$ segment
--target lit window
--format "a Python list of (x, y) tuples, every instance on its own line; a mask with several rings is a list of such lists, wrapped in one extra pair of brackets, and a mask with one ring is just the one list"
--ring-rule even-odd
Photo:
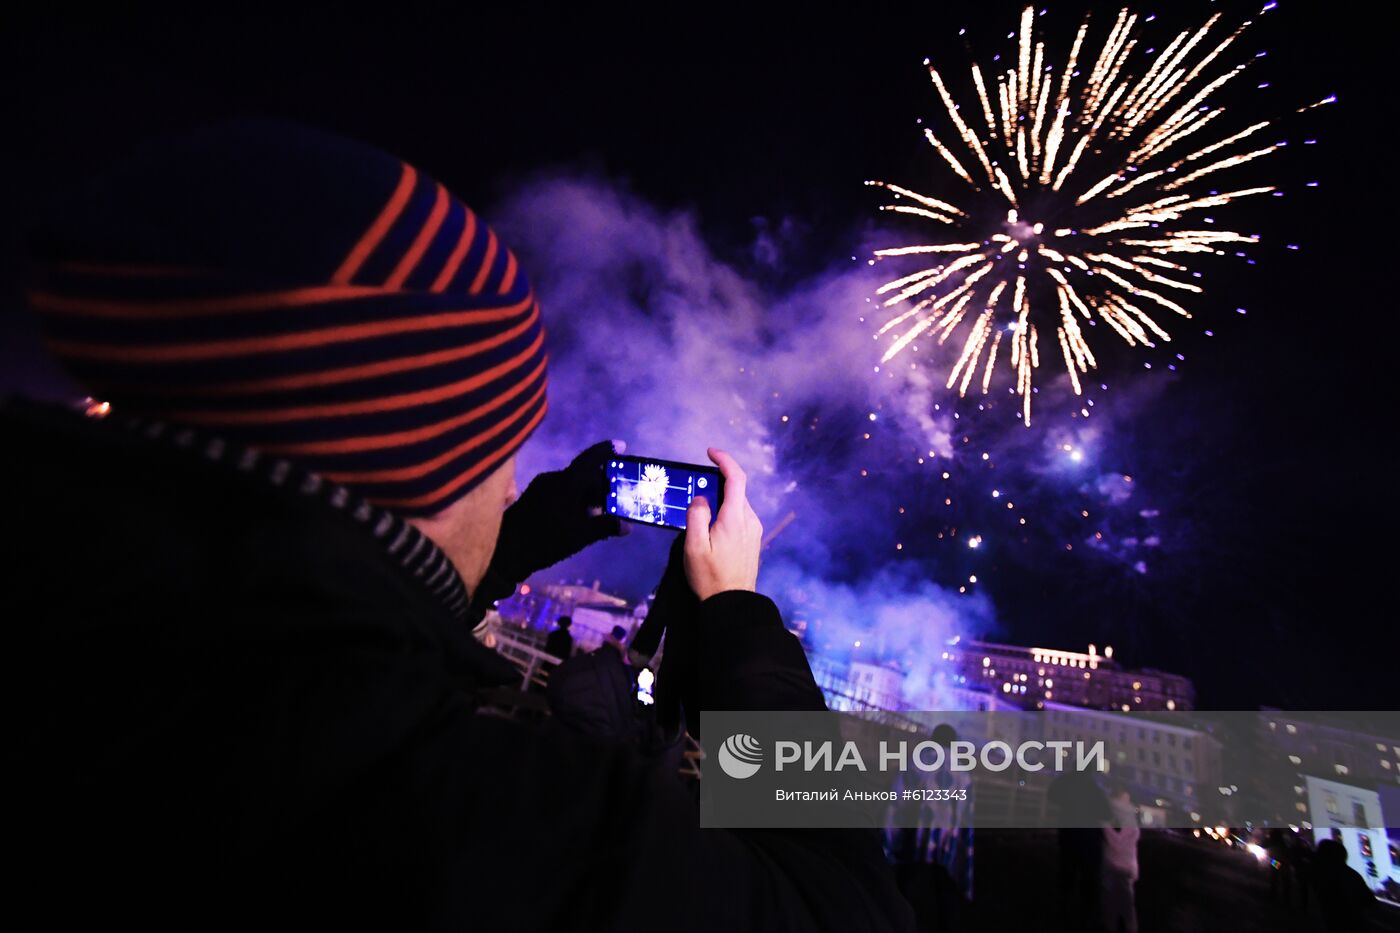
[(1297, 730), (1296, 725), (1289, 723), (1285, 725), (1286, 732), (1291, 735), (1296, 734)]

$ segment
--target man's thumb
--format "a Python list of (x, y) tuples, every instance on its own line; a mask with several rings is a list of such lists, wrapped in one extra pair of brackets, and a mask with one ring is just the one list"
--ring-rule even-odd
[(710, 509), (707, 499), (702, 496), (697, 496), (688, 507), (686, 521), (686, 551), (692, 553), (701, 553), (708, 552), (710, 545)]

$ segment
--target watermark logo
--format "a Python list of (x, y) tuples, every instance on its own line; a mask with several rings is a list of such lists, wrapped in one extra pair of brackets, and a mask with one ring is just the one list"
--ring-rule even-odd
[(758, 771), (762, 762), (762, 748), (759, 742), (749, 734), (737, 733), (728, 738), (721, 746), (717, 755), (720, 767), (727, 776), (736, 779), (747, 779)]

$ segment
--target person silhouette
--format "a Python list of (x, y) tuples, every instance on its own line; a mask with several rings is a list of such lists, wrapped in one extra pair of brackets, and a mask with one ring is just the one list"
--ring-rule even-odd
[(557, 619), (557, 627), (547, 635), (544, 645), (544, 649), (546, 653), (562, 661), (568, 660), (572, 654), (573, 646), (573, 638), (569, 630), (572, 623), (571, 616), (563, 615)]
[(1364, 929), (1365, 922), (1375, 905), (1375, 897), (1358, 871), (1347, 865), (1346, 847), (1337, 839), (1324, 839), (1317, 844), (1312, 873), (1326, 929), (1330, 933), (1350, 933)]

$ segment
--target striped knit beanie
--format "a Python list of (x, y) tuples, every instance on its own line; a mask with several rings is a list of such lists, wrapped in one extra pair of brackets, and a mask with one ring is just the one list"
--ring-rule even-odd
[(470, 490), (517, 449), (545, 415), (546, 358), (538, 303), (514, 256), (467, 206), (415, 168), (371, 147), (294, 125), (262, 122), (229, 124), (147, 147), (123, 165), (70, 197), (39, 224), (33, 240), (38, 277), (30, 296), (50, 350), (91, 394), (121, 410), (201, 427), (266, 453), (284, 456), (407, 517), (433, 514)]

